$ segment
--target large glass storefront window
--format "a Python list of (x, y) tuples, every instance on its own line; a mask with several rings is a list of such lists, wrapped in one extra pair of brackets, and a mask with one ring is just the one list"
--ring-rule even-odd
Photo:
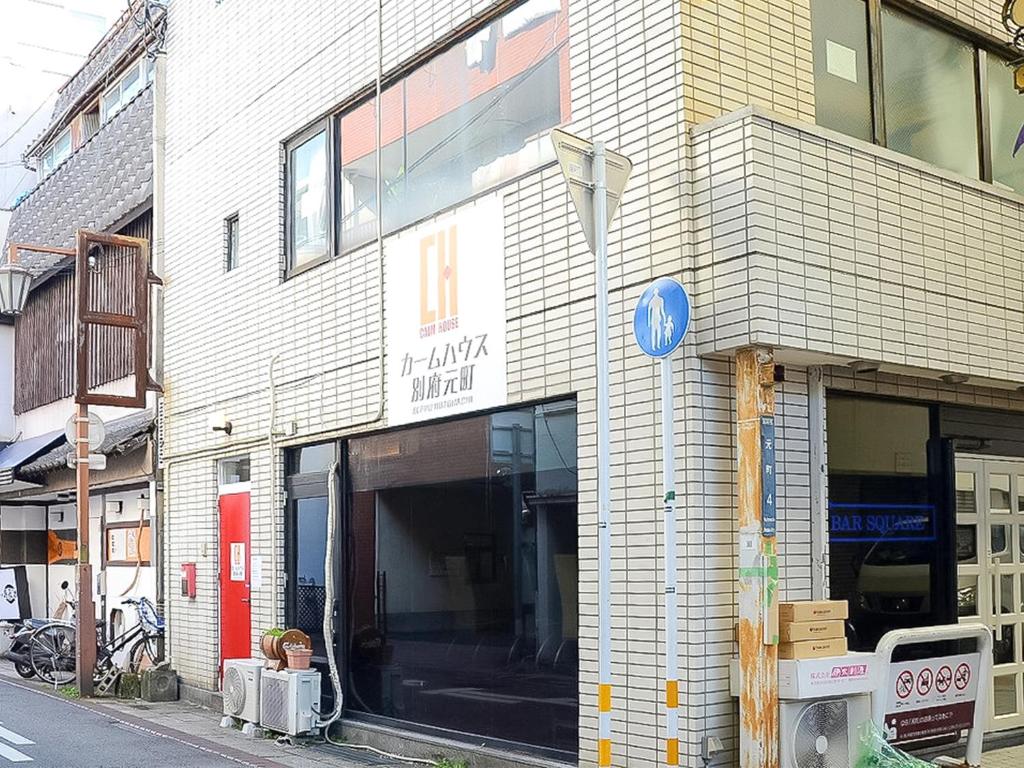
[(372, 714), (575, 754), (577, 748), (578, 608), (576, 414), (574, 401), (525, 407), (353, 440), (348, 444), (350, 501), (346, 553), (349, 643), (347, 707)]
[(829, 395), (827, 405), (829, 513), (829, 569), (831, 598), (849, 600), (850, 612), (849, 630), (851, 649), (873, 650), (879, 638), (889, 629), (948, 623), (949, 617), (936, 621), (944, 600), (932, 600), (938, 568), (950, 565), (938, 560), (941, 519), (929, 472), (930, 407), (925, 405)]

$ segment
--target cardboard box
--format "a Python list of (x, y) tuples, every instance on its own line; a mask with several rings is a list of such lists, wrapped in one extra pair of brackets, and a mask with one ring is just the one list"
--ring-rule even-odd
[(832, 621), (798, 622), (785, 623), (781, 625), (779, 636), (780, 642), (796, 642), (809, 640), (841, 638), (845, 636), (845, 623), (842, 619)]
[(797, 642), (779, 643), (779, 659), (810, 659), (840, 656), (847, 654), (847, 641), (845, 637)]
[(780, 619), (782, 623), (845, 620), (849, 614), (847, 601), (802, 601), (780, 603), (779, 607)]

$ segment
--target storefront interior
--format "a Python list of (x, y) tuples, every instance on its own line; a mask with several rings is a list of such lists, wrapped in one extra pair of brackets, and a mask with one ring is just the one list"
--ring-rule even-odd
[(313, 636), (321, 664), (327, 660), (322, 631), (327, 509), (325, 469), (337, 458), (342, 469), (341, 530), (335, 544), (339, 565), (338, 635), (349, 639), (335, 649), (343, 663), (345, 706), (351, 716), (400, 720), (407, 726), (473, 736), (474, 743), (511, 744), (565, 758), (576, 755), (578, 719), (578, 605), (576, 419), (574, 401), (559, 401), (387, 432), (338, 444), (300, 449), (290, 457), (290, 619)]

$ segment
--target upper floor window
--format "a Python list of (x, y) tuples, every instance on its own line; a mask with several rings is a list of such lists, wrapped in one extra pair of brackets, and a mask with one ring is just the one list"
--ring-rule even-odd
[(105, 122), (122, 108), (152, 80), (153, 72), (152, 60), (144, 56), (136, 62), (110, 87), (103, 94), (100, 100), (100, 123)]
[(224, 263), (225, 271), (230, 271), (234, 269), (238, 266), (239, 245), (239, 217), (237, 213), (226, 218), (224, 223), (225, 235), (225, 248)]
[(984, 41), (972, 42), (967, 31), (959, 36), (903, 11), (883, 5), (877, 14), (870, 13), (865, 0), (812, 0), (812, 22), (816, 116), (818, 124), (879, 144), (966, 176), (991, 181), (1024, 193), (1024, 156), (1013, 159), (1014, 142), (1024, 119), (1024, 105), (1013, 91), (1012, 72), (999, 54), (986, 50)]
[(52, 142), (43, 154), (41, 159), (41, 163), (39, 168), (41, 177), (45, 177), (64, 161), (71, 154), (72, 144), (71, 128), (70, 126), (60, 133), (56, 140)]
[[(381, 108), (381, 160), (383, 200), (377, 201), (376, 106), (373, 97), (287, 143), (291, 268), (363, 245), (374, 238), (381, 209), (383, 231), (390, 233), (526, 173), (554, 158), (547, 131), (570, 118), (567, 0), (528, 0), (417, 67), (383, 91)], [(330, 178), (321, 186), (320, 163), (330, 163)], [(330, 216), (320, 217), (321, 204)]]

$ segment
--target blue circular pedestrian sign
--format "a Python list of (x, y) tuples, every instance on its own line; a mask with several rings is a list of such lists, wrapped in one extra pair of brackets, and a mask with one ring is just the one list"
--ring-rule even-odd
[(663, 358), (672, 354), (682, 342), (688, 330), (691, 314), (691, 307), (689, 297), (682, 285), (673, 278), (663, 277), (655, 280), (645, 289), (637, 304), (634, 316), (634, 333), (638, 346), (647, 355), (656, 358)]

